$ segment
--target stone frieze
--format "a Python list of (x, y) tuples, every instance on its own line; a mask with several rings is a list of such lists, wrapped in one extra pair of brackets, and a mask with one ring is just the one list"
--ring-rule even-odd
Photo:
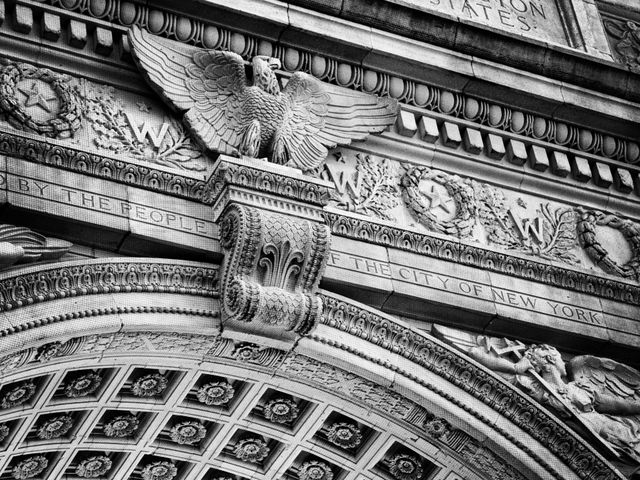
[(383, 223), (412, 231), (435, 232), (481, 245), (571, 266), (601, 271), (640, 282), (640, 272), (637, 266), (639, 226), (634, 222), (600, 212), (583, 210), (551, 201), (544, 201), (529, 194), (521, 193), (427, 167), (417, 166), (367, 154), (343, 149), (332, 154), (316, 175), (336, 185), (330, 205)]
[(200, 172), (205, 170), (206, 159), (202, 149), (194, 142), (182, 123), (167, 112), (161, 104), (151, 98), (118, 90), (113, 87), (95, 83), (85, 79), (59, 74), (45, 68), (39, 68), (29, 64), (4, 61), (0, 68), (2, 87), (0, 91), (0, 125), (4, 124), (18, 130), (58, 139), (64, 139), (70, 146), (109, 155), (124, 156), (137, 159), (145, 163), (165, 166), (181, 170)]

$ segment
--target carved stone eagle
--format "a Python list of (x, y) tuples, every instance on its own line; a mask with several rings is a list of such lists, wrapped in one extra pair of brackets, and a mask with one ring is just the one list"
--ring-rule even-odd
[(306, 170), (314, 169), (322, 163), (330, 148), (366, 138), (368, 134), (381, 132), (396, 119), (397, 101), (378, 97), (324, 84), (308, 74), (298, 72), (293, 74), (282, 91), (273, 69), (279, 67), (279, 61), (263, 56), (254, 57), (252, 61), (252, 80), (247, 79), (244, 62), (240, 56), (232, 52), (208, 50), (187, 45), (152, 35), (135, 26), (129, 32), (129, 39), (135, 60), (151, 86), (170, 105), (179, 112), (186, 111), (183, 119), (194, 135), (207, 148), (222, 153), (255, 157), (268, 157), (272, 162)]

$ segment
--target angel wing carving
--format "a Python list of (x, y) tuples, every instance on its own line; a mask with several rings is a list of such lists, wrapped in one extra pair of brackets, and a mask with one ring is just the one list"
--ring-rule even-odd
[(244, 61), (236, 53), (201, 49), (149, 34), (135, 25), (129, 32), (129, 39), (136, 62), (151, 86), (171, 107), (180, 112), (185, 112), (184, 121), (197, 139), (209, 149), (226, 154), (267, 157), (274, 163), (284, 164), (307, 171), (320, 165), (328, 153), (327, 148), (348, 144), (353, 140), (363, 140), (371, 133), (380, 133), (395, 120), (397, 105), (395, 100), (342, 89), (322, 83), (310, 75), (301, 72), (293, 73), (282, 92), (273, 69), (280, 66), (277, 60), (261, 56), (253, 57), (250, 81), (247, 77)]

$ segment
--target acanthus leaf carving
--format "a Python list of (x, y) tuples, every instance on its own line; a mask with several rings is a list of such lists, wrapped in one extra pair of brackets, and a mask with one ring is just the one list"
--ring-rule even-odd
[(322, 301), (315, 295), (329, 249), (329, 235), (327, 227), (316, 222), (240, 205), (233, 204), (225, 211), (221, 224), (221, 245), (228, 251), (223, 268), (223, 321), (256, 322), (279, 327), (303, 335), (309, 332), (317, 322), (322, 311)]

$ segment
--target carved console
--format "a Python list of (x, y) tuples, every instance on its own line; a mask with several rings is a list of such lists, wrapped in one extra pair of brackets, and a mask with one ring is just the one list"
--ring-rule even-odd
[(213, 206), (215, 220), (220, 226), (221, 245), (225, 255), (221, 277), (222, 321), (224, 331), (257, 334), (289, 343), (310, 332), (318, 322), (323, 308), (322, 300), (316, 293), (330, 247), (330, 230), (323, 222), (320, 212), (330, 197), (330, 183), (304, 175), (298, 170), (248, 158), (239, 159), (222, 156), (215, 165), (214, 172), (209, 182), (205, 200)]

